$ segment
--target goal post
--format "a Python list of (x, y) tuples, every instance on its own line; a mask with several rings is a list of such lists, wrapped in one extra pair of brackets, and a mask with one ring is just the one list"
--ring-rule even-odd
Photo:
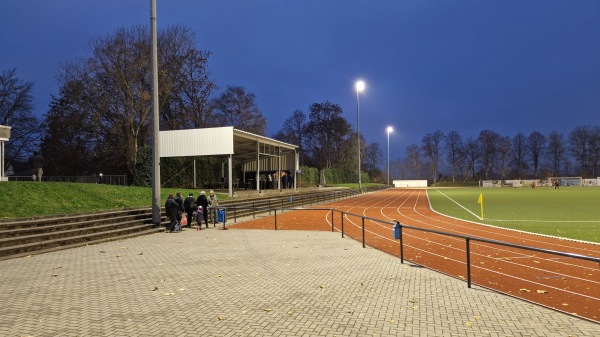
[(549, 177), (547, 179), (547, 183), (552, 187), (556, 180), (557, 182), (558, 180), (559, 186), (583, 186), (583, 178), (581, 177)]

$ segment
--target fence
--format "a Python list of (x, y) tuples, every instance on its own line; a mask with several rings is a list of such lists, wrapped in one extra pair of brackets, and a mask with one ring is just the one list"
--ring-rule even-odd
[[(87, 176), (42, 176), (42, 181), (49, 182), (62, 182), (83, 183), (106, 184), (111, 185), (115, 185), (128, 186), (128, 180), (126, 175), (89, 175)], [(8, 176), (8, 181), (32, 181), (32, 176)]]

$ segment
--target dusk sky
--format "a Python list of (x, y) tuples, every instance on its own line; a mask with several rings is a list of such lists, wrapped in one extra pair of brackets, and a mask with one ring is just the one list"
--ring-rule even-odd
[[(348, 121), (356, 126), (356, 103), (355, 80), (363, 79), (367, 88), (360, 96), (360, 129), (369, 143), (380, 142), (385, 158), (387, 149), (386, 126), (391, 125), (396, 130), (390, 136), (392, 160), (402, 157), (408, 144), (421, 144), (422, 135), (439, 130), (445, 133), (456, 129), (464, 138), (476, 137), (481, 130), (489, 129), (509, 137), (539, 131), (546, 135), (553, 129), (566, 134), (579, 125), (600, 125), (600, 0), (594, 0), (203, 0), (157, 0), (157, 22), (159, 30), (175, 24), (187, 25), (196, 33), (197, 49), (212, 51), (208, 66), (220, 94), (228, 85), (241, 86), (256, 95), (258, 106), (267, 120), (268, 137), (280, 130), (283, 122), (297, 109), (307, 112), (310, 104), (328, 100), (341, 106)], [(88, 41), (95, 36), (111, 34), (118, 28), (150, 24), (150, 0), (1, 0), (0, 5), (0, 71), (16, 68), (18, 77), (34, 83), (35, 114), (41, 116), (47, 111), (52, 95), (58, 93), (56, 78), (60, 64), (89, 55)]]

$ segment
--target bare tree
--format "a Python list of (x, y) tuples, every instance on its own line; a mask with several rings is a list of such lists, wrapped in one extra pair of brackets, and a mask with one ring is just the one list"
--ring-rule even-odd
[(540, 163), (540, 159), (544, 151), (546, 143), (546, 137), (538, 131), (534, 131), (528, 136), (527, 141), (527, 147), (529, 151), (531, 159), (533, 166), (533, 176), (538, 178), (538, 171)]
[(364, 155), (365, 163), (365, 171), (369, 173), (371, 179), (375, 179), (380, 178), (381, 172), (378, 165), (382, 162), (383, 158), (383, 152), (380, 147), (380, 143), (369, 143), (365, 148), (365, 157)]
[(549, 134), (548, 141), (548, 145), (546, 150), (549, 158), (550, 164), (552, 168), (552, 176), (559, 176), (561, 171), (561, 165), (560, 165), (564, 158), (565, 151), (565, 147), (563, 138), (563, 134), (557, 132), (557, 131), (553, 131)]
[[(67, 63), (62, 69), (59, 78), (60, 87), (72, 86), (78, 88), (76, 95), (66, 96), (75, 92), (71, 90), (62, 90), (59, 99), (76, 111), (82, 111), (89, 115), (88, 122), (95, 128), (94, 153), (96, 165), (105, 172), (126, 173), (133, 175), (138, 149), (149, 142), (151, 134), (151, 103), (152, 90), (150, 50), (150, 32), (146, 26), (137, 26), (128, 29), (122, 28), (111, 34), (94, 38), (90, 43), (90, 56)], [(174, 26), (160, 32), (158, 37), (159, 53), (159, 99), (161, 107), (161, 128), (166, 129), (174, 129), (202, 125), (194, 114), (207, 112), (202, 110), (208, 94), (215, 87), (208, 80), (205, 66), (209, 53), (197, 51), (194, 45), (194, 36), (187, 27)]]
[(494, 175), (494, 171), (497, 157), (498, 153), (497, 148), (498, 140), (500, 139), (500, 135), (493, 131), (489, 130), (484, 130), (480, 132), (478, 139), (480, 144), (481, 153), (481, 162), (483, 170), (483, 178), (488, 179)]
[(421, 157), (421, 150), (419, 146), (415, 144), (412, 144), (408, 146), (406, 150), (408, 163), (412, 171), (412, 177), (417, 179), (421, 177), (421, 168), (422, 164)]
[(16, 69), (11, 69), (0, 73), (0, 125), (11, 126), (11, 137), (5, 147), (6, 166), (10, 165), (13, 160), (24, 160), (39, 143), (40, 128), (38, 119), (32, 115), (33, 105), (33, 98), (31, 92), (33, 88), (33, 83), (24, 81), (17, 76)]
[(526, 160), (527, 148), (527, 138), (522, 133), (518, 133), (512, 140), (512, 159), (511, 161), (513, 169), (513, 178), (521, 179), (524, 178), (524, 174), (528, 168)]
[(498, 164), (500, 172), (500, 179), (505, 179), (508, 172), (510, 159), (511, 147), (511, 139), (507, 136), (505, 137), (500, 137), (497, 148), (498, 148), (498, 155), (499, 153), (498, 159), (499, 163)]
[(590, 149), (590, 141), (592, 133), (592, 128), (589, 126), (579, 126), (572, 131), (569, 136), (570, 148), (569, 148), (574, 157), (579, 163), (579, 174), (583, 177), (588, 177), (589, 169), (588, 165)]
[(304, 136), (306, 125), (306, 114), (300, 110), (295, 110), (293, 114), (289, 118), (284, 121), (282, 129), (276, 133), (273, 137), (275, 139), (292, 144), (297, 145), (298, 147), (300, 161), (300, 165), (304, 165), (304, 161), (306, 156), (303, 145), (304, 141)]
[[(469, 170), (471, 174), (474, 180), (476, 176), (476, 164), (481, 155), (481, 147), (478, 140), (468, 139), (464, 147), (464, 152), (466, 160), (468, 164)], [(465, 174), (465, 179), (470, 174)]]
[(327, 101), (322, 103), (315, 103), (310, 106), (309, 120), (305, 128), (306, 134), (305, 138), (306, 140), (307, 150), (311, 153), (315, 166), (320, 169), (333, 167), (337, 164), (344, 161), (341, 157), (346, 151), (339, 151), (347, 148), (350, 141), (351, 131), (351, 126), (342, 116), (343, 110), (339, 105)]
[(433, 183), (437, 183), (437, 174), (439, 165), (441, 160), (442, 148), (442, 142), (444, 138), (444, 134), (440, 131), (435, 131), (435, 132), (426, 134), (422, 140), (422, 150), (425, 156), (428, 160), (433, 177)]
[(266, 121), (255, 102), (255, 95), (246, 91), (243, 87), (229, 86), (226, 91), (213, 101), (213, 106), (215, 110), (215, 120), (217, 126), (233, 126), (237, 129), (261, 135), (265, 135), (266, 125)]
[(463, 143), (462, 138), (457, 131), (450, 131), (445, 138), (445, 147), (447, 155), (447, 160), (450, 165), (451, 169), (452, 178), (452, 182), (455, 182), (455, 177), (457, 169), (460, 164), (462, 153)]

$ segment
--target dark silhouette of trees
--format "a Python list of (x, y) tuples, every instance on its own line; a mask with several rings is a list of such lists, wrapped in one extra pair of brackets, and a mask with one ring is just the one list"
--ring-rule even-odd
[(440, 164), (442, 152), (442, 142), (444, 139), (444, 134), (439, 130), (432, 133), (426, 134), (422, 139), (422, 152), (427, 159), (433, 176), (433, 182), (436, 183), (438, 176), (438, 168)]
[(530, 156), (533, 168), (533, 172), (532, 173), (534, 177), (537, 177), (540, 163), (540, 159), (544, 151), (546, 144), (546, 137), (538, 131), (534, 131), (527, 137), (527, 146)]
[(229, 86), (219, 97), (214, 100), (212, 105), (214, 109), (215, 126), (232, 126), (238, 129), (260, 135), (265, 135), (266, 125), (266, 121), (255, 102), (255, 95), (246, 91), (244, 88), (236, 86)]
[(564, 159), (565, 149), (564, 140), (563, 134), (557, 132), (557, 131), (553, 131), (549, 134), (548, 141), (548, 145), (546, 151), (550, 163), (551, 171), (553, 176), (561, 176), (561, 163)]
[(33, 106), (33, 98), (31, 92), (34, 85), (32, 82), (28, 82), (18, 77), (16, 69), (9, 69), (0, 73), (0, 125), (11, 126), (11, 135), (10, 139), (5, 146), (5, 164), (7, 167), (15, 160), (23, 161), (28, 157), (31, 152), (39, 146), (40, 131), (40, 121), (32, 114)]
[(348, 152), (350, 138), (352, 129), (350, 125), (342, 116), (343, 111), (339, 105), (327, 101), (322, 103), (315, 103), (310, 106), (309, 111), (309, 119), (305, 129), (306, 133), (306, 151), (309, 152), (314, 164), (317, 168), (327, 168), (338, 167), (338, 163), (343, 162), (342, 156)]
[[(96, 168), (106, 173), (133, 175), (138, 149), (147, 144), (151, 136), (151, 105), (152, 88), (149, 29), (143, 25), (130, 28), (121, 28), (110, 34), (90, 40), (90, 56), (65, 63), (59, 74), (60, 95), (54, 99), (47, 116), (49, 125), (44, 138), (48, 143), (48, 148), (41, 150), (46, 153), (58, 153), (61, 147), (73, 150), (85, 145)], [(177, 129), (206, 126), (211, 119), (207, 98), (216, 87), (209, 79), (206, 65), (210, 53), (195, 49), (193, 33), (186, 27), (173, 26), (159, 32), (158, 41), (160, 125), (162, 129)], [(73, 131), (78, 125), (83, 131), (64, 134), (56, 131), (61, 123), (70, 124), (69, 118), (75, 119), (69, 127)], [(58, 111), (64, 107), (68, 107), (67, 111)], [(74, 152), (67, 155), (78, 156)]]
[(449, 163), (452, 177), (452, 182), (455, 182), (455, 177), (458, 169), (464, 165), (460, 165), (464, 160), (464, 154), (463, 143), (461, 135), (456, 131), (450, 131), (445, 138), (445, 146), (447, 157), (447, 162)]

